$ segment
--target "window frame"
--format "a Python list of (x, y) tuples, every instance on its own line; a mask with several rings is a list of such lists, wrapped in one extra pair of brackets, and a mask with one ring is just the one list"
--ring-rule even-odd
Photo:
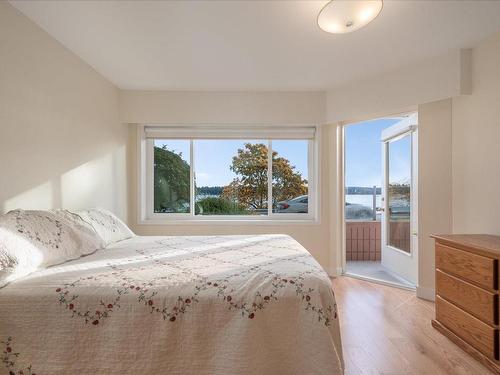
[[(259, 134), (263, 134), (276, 132), (277, 127), (255, 127), (257, 131), (247, 130), (255, 126), (246, 126), (240, 137), (237, 132), (243, 128), (239, 126), (219, 127), (212, 130), (213, 127), (203, 126), (190, 127), (179, 135), (179, 126), (142, 124), (137, 126), (137, 177), (138, 182), (137, 197), (137, 223), (144, 225), (183, 224), (262, 224), (267, 221), (276, 224), (290, 224), (319, 223), (319, 161), (319, 149), (321, 137), (321, 128), (317, 126), (307, 126), (307, 129), (314, 129), (314, 137), (309, 139), (294, 137), (273, 137), (277, 140), (308, 140), (308, 213), (272, 213), (272, 204), (268, 206), (268, 215), (195, 215), (195, 193), (194, 178), (195, 172), (194, 141), (198, 139), (232, 140), (257, 140), (267, 143), (268, 150), (272, 150), (272, 138), (263, 139)], [(190, 213), (154, 213), (154, 140), (171, 139), (190, 141)], [(272, 152), (268, 152), (268, 182), (268, 201), (272, 194)], [(165, 135), (148, 138), (146, 134), (146, 129), (157, 128)], [(300, 132), (300, 128), (306, 128), (303, 126), (286, 126), (278, 131), (282, 134), (287, 134), (287, 130)], [(208, 137), (198, 137), (195, 131), (200, 130), (206, 133), (208, 128), (211, 135)], [(172, 135), (168, 137), (170, 131)]]

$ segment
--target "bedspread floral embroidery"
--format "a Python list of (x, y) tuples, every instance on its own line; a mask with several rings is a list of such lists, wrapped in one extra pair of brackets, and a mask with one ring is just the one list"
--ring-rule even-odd
[[(305, 310), (314, 312), (317, 316), (319, 322), (323, 322), (326, 326), (330, 325), (332, 317), (336, 320), (337, 316), (336, 305), (328, 307), (324, 309), (315, 305), (311, 301), (311, 297), (315, 290), (311, 288), (305, 288), (304, 283), (304, 274), (298, 276), (289, 278), (284, 278), (280, 276), (272, 276), (272, 287), (270, 291), (264, 295), (259, 291), (256, 292), (252, 302), (236, 302), (232, 295), (233, 290), (227, 291), (226, 286), (215, 284), (219, 289), (218, 296), (222, 297), (229, 305), (231, 309), (239, 310), (243, 316), (253, 319), (258, 311), (263, 309), (272, 302), (276, 302), (279, 300), (278, 291), (283, 288), (289, 287), (295, 290), (296, 294), (306, 305)], [(226, 282), (229, 280), (223, 280)]]
[(8, 337), (6, 341), (0, 341), (3, 346), (2, 358), (2, 362), (7, 370), (9, 371), (9, 375), (37, 375), (33, 372), (31, 364), (26, 367), (20, 368), (16, 363), (20, 356), (20, 353), (14, 351), (13, 346), (13, 341), (12, 337)]
[(116, 296), (111, 300), (105, 301), (101, 299), (97, 307), (93, 310), (86, 309), (86, 310), (79, 307), (77, 301), (79, 295), (70, 293), (70, 290), (76, 288), (78, 285), (86, 280), (97, 280), (109, 277), (114, 277), (118, 274), (114, 272), (108, 275), (102, 275), (98, 276), (81, 278), (71, 283), (55, 289), (59, 296), (59, 303), (71, 312), (73, 317), (77, 316), (84, 319), (86, 324), (90, 322), (94, 325), (98, 325), (101, 320), (110, 317), (113, 311), (120, 308), (120, 300), (122, 296), (129, 293), (130, 289), (127, 283), (128, 279), (126, 277), (122, 277), (123, 282), (121, 286), (116, 289)]
[[(294, 290), (297, 297), (304, 306), (304, 309), (316, 315), (318, 321), (329, 327), (332, 320), (337, 318), (337, 305), (325, 307), (312, 301), (318, 292), (305, 285), (306, 277), (318, 272), (318, 268), (302, 259), (307, 256), (302, 254), (289, 257), (289, 261), (309, 266), (309, 270), (303, 271), (293, 276), (286, 277), (266, 268), (281, 260), (271, 258), (257, 265), (246, 266), (241, 262), (257, 254), (252, 253), (240, 259), (238, 271), (217, 279), (211, 279), (199, 274), (193, 269), (173, 262), (163, 261), (157, 258), (165, 248), (165, 244), (160, 244), (164, 246), (147, 250), (161, 250), (153, 253), (143, 250), (136, 250), (142, 261), (149, 261), (151, 266), (170, 269), (164, 275), (151, 278), (146, 281), (135, 280), (130, 275), (138, 271), (146, 271), (150, 268), (145, 266), (127, 267), (109, 264), (110, 272), (80, 278), (55, 289), (59, 301), (72, 315), (96, 326), (104, 319), (109, 318), (121, 307), (120, 302), (125, 295), (134, 295), (138, 303), (142, 304), (153, 314), (161, 314), (164, 320), (174, 323), (181, 314), (185, 314), (198, 303), (201, 294), (214, 291), (217, 298), (227, 304), (228, 309), (240, 312), (242, 317), (253, 319), (270, 304), (279, 302), (280, 289), (288, 288)], [(101, 279), (116, 285), (113, 298), (101, 299), (94, 309), (84, 308), (79, 304), (79, 296), (75, 290), (89, 281), (101, 281)], [(231, 284), (231, 280), (259, 273), (267, 280), (265, 288), (257, 291), (252, 295), (241, 298)], [(179, 295), (166, 305), (166, 300), (159, 295), (158, 282), (177, 282), (188, 279), (191, 291), (184, 295)], [(190, 260), (204, 258), (234, 265), (235, 263), (211, 256), (215, 255), (208, 251), (191, 254)], [(176, 252), (175, 245), (168, 249)]]

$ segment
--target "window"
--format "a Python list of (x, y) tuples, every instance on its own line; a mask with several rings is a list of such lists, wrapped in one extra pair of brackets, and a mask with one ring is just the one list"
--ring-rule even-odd
[(217, 129), (206, 127), (164, 127), (152, 126), (139, 128), (140, 185), (139, 191), (140, 221), (209, 220), (315, 220), (316, 186), (314, 179), (316, 154), (316, 128), (258, 128), (254, 131), (243, 131), (236, 127)]
[(191, 183), (190, 178), (190, 142), (183, 140), (154, 140), (154, 195), (154, 213), (190, 213), (190, 187)]

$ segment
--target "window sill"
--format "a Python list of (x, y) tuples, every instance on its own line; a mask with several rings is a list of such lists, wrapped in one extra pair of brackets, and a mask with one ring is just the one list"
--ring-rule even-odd
[(230, 219), (224, 218), (215, 218), (177, 219), (173, 218), (165, 219), (159, 219), (155, 218), (153, 219), (141, 219), (136, 223), (139, 225), (163, 225), (167, 226), (174, 225), (182, 225), (199, 226), (214, 225), (212, 226), (225, 225), (233, 226), (242, 225), (267, 226), (312, 225), (320, 225), (320, 220), (313, 218), (304, 218), (262, 219), (258, 219), (234, 218)]

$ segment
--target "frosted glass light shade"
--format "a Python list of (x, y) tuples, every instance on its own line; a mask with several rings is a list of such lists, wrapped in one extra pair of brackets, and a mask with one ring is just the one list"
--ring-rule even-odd
[(325, 31), (331, 33), (348, 33), (359, 29), (366, 25), (376, 18), (382, 9), (383, 5), (383, 0), (332, 0), (323, 7), (318, 16), (317, 21), (320, 28)]

